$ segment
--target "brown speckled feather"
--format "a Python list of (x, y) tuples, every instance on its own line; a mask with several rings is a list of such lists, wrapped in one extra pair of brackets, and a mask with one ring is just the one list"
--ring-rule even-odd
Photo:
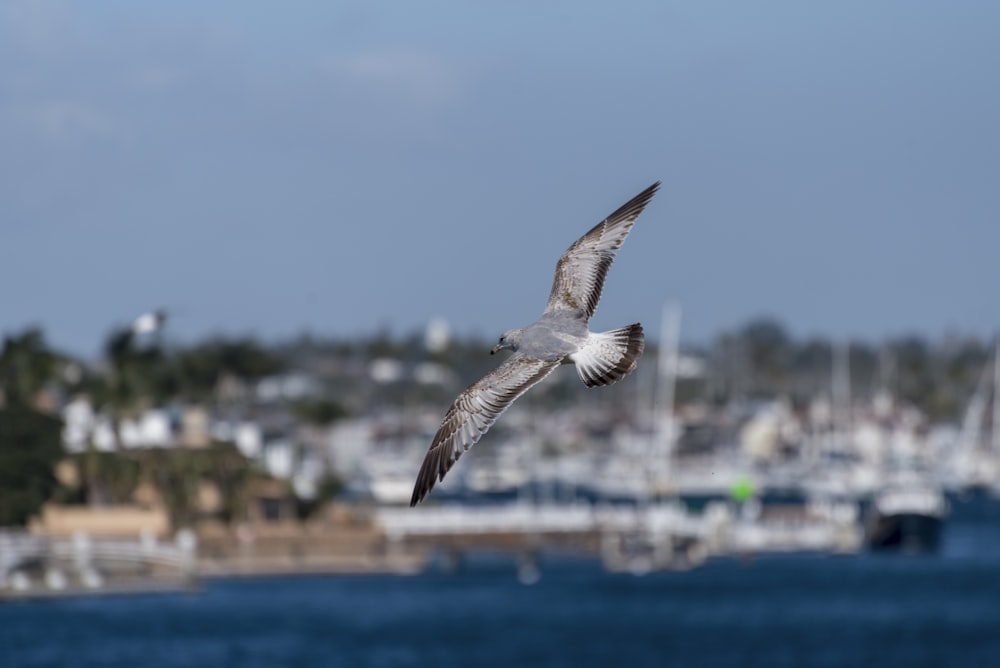
[(494, 370), (462, 392), (449, 409), (422, 463), (413, 492), (410, 506), (417, 505), (430, 491), (436, 482), (442, 479), (462, 454), (480, 439), (499, 417), (518, 397), (553, 371), (559, 364), (560, 360), (542, 360), (516, 353)]
[(615, 251), (620, 248), (639, 215), (658, 189), (660, 182), (656, 182), (630, 200), (572, 244), (557, 262), (553, 284), (545, 311), (568, 310), (583, 311), (589, 320), (598, 305), (606, 276), (614, 259)]

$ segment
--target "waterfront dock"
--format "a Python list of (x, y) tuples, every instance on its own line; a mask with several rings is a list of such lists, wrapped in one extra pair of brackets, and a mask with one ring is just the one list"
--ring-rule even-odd
[(311, 522), (290, 521), (229, 526), (216, 523), (204, 523), (197, 531), (185, 530), (168, 542), (147, 534), (138, 538), (94, 537), (79, 531), (67, 537), (43, 537), (24, 532), (6, 532), (0, 536), (0, 598), (172, 591), (188, 589), (204, 578), (297, 574), (417, 574), (427, 569), (432, 562), (459, 563), (466, 554), (490, 552), (509, 555), (514, 562), (531, 568), (542, 554), (569, 554), (598, 559), (608, 571), (639, 571), (694, 568), (712, 557), (795, 551), (850, 553), (859, 549), (861, 532), (856, 513), (845, 507), (807, 508), (748, 513), (735, 510), (729, 503), (714, 503), (695, 513), (676, 501), (631, 505), (517, 502), (488, 505), (441, 504), (415, 508), (343, 505)]

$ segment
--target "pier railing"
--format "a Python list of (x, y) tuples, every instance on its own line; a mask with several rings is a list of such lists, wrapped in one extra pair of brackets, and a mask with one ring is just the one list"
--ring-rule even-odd
[(597, 551), (608, 567), (634, 570), (639, 562), (650, 568), (690, 567), (713, 555), (798, 551), (849, 552), (859, 549), (861, 533), (855, 505), (805, 507), (775, 519), (737, 511), (732, 505), (722, 502), (710, 504), (701, 512), (692, 512), (679, 503), (660, 502), (634, 505), (548, 504), (519, 503), (481, 506), (445, 505), (416, 508), (381, 508), (375, 517), (390, 543), (431, 545), (450, 552), (478, 548), (522, 551), (571, 544)]
[(40, 586), (39, 579), (43, 581), (45, 589), (58, 590), (74, 587), (89, 589), (99, 589), (107, 585), (108, 578), (124, 572), (149, 578), (163, 576), (186, 579), (195, 575), (197, 542), (192, 532), (181, 531), (173, 541), (163, 541), (150, 534), (141, 535), (135, 539), (94, 537), (80, 531), (68, 537), (43, 537), (20, 531), (0, 530), (0, 594), (24, 592)]
[(405, 508), (381, 508), (375, 519), (389, 537), (432, 536), (454, 534), (497, 534), (506, 533), (545, 534), (637, 530), (664, 531), (702, 537), (711, 530), (711, 522), (707, 518), (691, 515), (677, 505), (661, 505), (645, 508), (583, 504), (575, 505), (550, 505), (518, 503), (507, 505), (472, 506), (450, 505), (415, 509)]

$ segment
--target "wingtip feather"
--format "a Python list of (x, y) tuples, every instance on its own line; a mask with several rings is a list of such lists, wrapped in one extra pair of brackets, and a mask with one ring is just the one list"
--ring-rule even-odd
[(607, 218), (608, 222), (618, 220), (636, 218), (648, 204), (659, 189), (661, 182), (658, 180), (653, 183), (620, 207)]

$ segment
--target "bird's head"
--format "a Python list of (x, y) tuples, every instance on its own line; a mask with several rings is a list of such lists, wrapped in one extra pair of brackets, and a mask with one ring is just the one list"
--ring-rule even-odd
[(491, 355), (495, 354), (501, 350), (506, 349), (513, 351), (517, 351), (521, 338), (522, 330), (518, 329), (510, 330), (501, 335), (497, 344), (491, 350)]

